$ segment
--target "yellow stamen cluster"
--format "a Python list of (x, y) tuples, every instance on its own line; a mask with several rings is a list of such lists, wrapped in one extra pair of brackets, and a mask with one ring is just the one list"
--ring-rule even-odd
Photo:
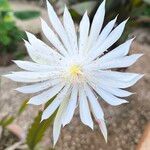
[(78, 65), (72, 65), (70, 69), (70, 74), (74, 77), (80, 74), (82, 74), (81, 69), (82, 68)]

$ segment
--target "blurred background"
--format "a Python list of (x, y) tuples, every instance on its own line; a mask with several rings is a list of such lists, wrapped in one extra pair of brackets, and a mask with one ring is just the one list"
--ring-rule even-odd
[[(114, 18), (119, 14), (116, 25), (122, 21), (130, 17), (124, 33), (122, 37), (113, 47), (132, 37), (137, 36), (131, 48), (131, 53), (144, 53), (145, 55), (134, 65), (128, 69), (124, 69), (123, 71), (137, 72), (146, 74), (144, 78), (135, 86), (130, 89), (137, 93), (129, 98), (130, 103), (127, 105), (113, 108), (103, 103), (102, 104), (105, 111), (109, 134), (108, 135), (108, 144), (106, 144), (97, 126), (95, 126), (95, 131), (93, 132), (85, 126), (80, 124), (78, 113), (77, 111), (71, 124), (64, 128), (58, 143), (55, 149), (64, 150), (136, 150), (150, 150), (150, 129), (149, 125), (150, 115), (150, 69), (150, 23), (150, 0), (106, 0), (106, 16), (104, 25), (110, 20)], [(26, 104), (29, 97), (20, 94), (11, 90), (18, 86), (18, 84), (14, 83), (7, 79), (1, 78), (0, 99), (0, 150), (30, 149), (45, 150), (52, 149), (51, 127), (49, 128), (53, 118), (51, 118), (40, 125), (41, 110), (40, 112), (38, 107), (28, 106)], [(25, 47), (22, 39), (27, 39), (26, 35), (24, 31), (28, 31), (34, 33), (39, 38), (48, 43), (41, 30), (40, 17), (44, 18), (50, 25), (46, 9), (46, 4), (45, 0), (0, 0), (0, 73), (1, 75), (17, 69), (13, 64), (11, 60), (22, 59), (28, 59)], [(55, 9), (60, 18), (62, 17), (65, 3), (69, 9), (77, 27), (83, 14), (87, 10), (91, 20), (102, 0), (49, 0)], [(143, 148), (146, 143), (147, 145)]]

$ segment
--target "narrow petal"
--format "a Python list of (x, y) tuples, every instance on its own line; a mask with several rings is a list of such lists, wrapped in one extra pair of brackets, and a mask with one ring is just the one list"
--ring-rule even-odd
[(133, 93), (117, 88), (108, 86), (100, 85), (102, 84), (98, 85), (101, 86), (99, 87), (106, 91), (118, 97), (127, 97), (133, 94)]
[(87, 84), (85, 87), (85, 92), (87, 96), (90, 103), (90, 105), (92, 109), (92, 111), (96, 119), (104, 119), (104, 114), (102, 109), (100, 105), (97, 100), (97, 99), (94, 94), (94, 90), (93, 92), (91, 88), (90, 90), (90, 88)]
[(70, 85), (68, 85), (63, 88), (63, 89), (57, 96), (53, 101), (44, 111), (42, 115), (42, 119), (40, 120), (44, 120), (50, 117), (55, 111), (59, 106), (63, 100), (67, 97), (68, 97), (69, 94), (70, 96), (70, 92), (69, 88), (70, 90)]
[(48, 72), (46, 71), (52, 71), (60, 69), (60, 67), (58, 66), (54, 66), (44, 65), (32, 62), (28, 61), (24, 61), (16, 60), (13, 62), (17, 64), (16, 65), (22, 69), (29, 71), (41, 72), (39, 71), (43, 72), (42, 71)]
[(33, 48), (34, 47), (30, 45), (29, 42), (28, 42), (24, 40), (25, 41), (25, 45), (27, 49), (29, 55), (31, 59), (37, 63), (42, 64), (46, 64), (44, 65), (51, 64), (53, 63), (51, 62), (55, 62), (49, 58), (53, 57), (49, 55), (44, 54), (46, 53), (40, 52), (38, 51)]
[(66, 56), (67, 55), (67, 51), (65, 49), (57, 36), (50, 28), (47, 24), (42, 18), (41, 20), (42, 30), (47, 39), (51, 42), (52, 45), (62, 54)]
[(88, 68), (90, 68), (94, 70), (103, 69), (119, 68), (123, 68), (128, 67), (135, 63), (137, 60), (138, 59), (142, 56), (144, 55), (142, 54), (133, 54), (133, 55), (122, 57), (120, 57), (115, 59), (109, 60), (111, 61), (102, 62), (100, 59), (95, 61), (90, 64), (89, 64)]
[(107, 142), (107, 130), (104, 120), (104, 114), (102, 109), (100, 105), (97, 100), (97, 99), (94, 94), (93, 91), (87, 86), (89, 85), (85, 86), (85, 90), (87, 91), (85, 91), (90, 103), (94, 117), (95, 117), (97, 122), (98, 122), (99, 126), (104, 137), (106, 142)]
[(53, 80), (47, 81), (40, 83), (38, 83), (31, 85), (20, 87), (16, 89), (14, 89), (22, 93), (35, 93), (46, 89), (60, 83), (62, 81), (59, 79), (55, 79)]
[(109, 78), (105, 78), (103, 77), (97, 78), (97, 76), (95, 76), (95, 81), (92, 82), (95, 82), (95, 85), (98, 86), (98, 84), (105, 85), (103, 86), (108, 86), (109, 84), (110, 87), (121, 88), (127, 88), (132, 86), (133, 85), (144, 76), (142, 75), (137, 75), (136, 77), (131, 80), (127, 82), (123, 81), (122, 82), (120, 78), (120, 80), (116, 80)]
[(59, 59), (63, 58), (62, 55), (61, 55), (56, 51), (55, 51), (47, 45), (42, 41), (34, 36), (34, 35), (28, 32), (26, 32), (28, 39), (34, 50), (35, 50), (39, 53), (47, 55), (49, 58), (54, 59), (54, 58), (59, 60)]
[(107, 38), (114, 26), (116, 22), (117, 18), (116, 16), (116, 18), (109, 22), (104, 28), (100, 34), (97, 40), (95, 45), (93, 47), (91, 51), (97, 49), (102, 45), (100, 44), (104, 44), (102, 43), (106, 41), (103, 41)]
[(65, 111), (68, 105), (68, 101), (69, 99), (67, 96), (67, 98), (63, 100), (59, 108), (54, 121), (53, 128), (53, 135), (54, 147), (56, 143), (57, 143), (60, 133), (62, 121), (62, 119), (64, 116)]
[(84, 124), (88, 126), (92, 129), (93, 129), (93, 122), (91, 117), (91, 113), (90, 112), (88, 103), (84, 90), (81, 88), (79, 92), (79, 104), (80, 116), (81, 120)]
[(128, 82), (134, 79), (135, 78), (139, 77), (140, 74), (132, 73), (122, 72), (114, 71), (107, 70), (103, 71), (95, 72), (95, 75), (97, 75), (97, 77), (101, 78), (102, 77), (106, 77), (104, 78), (111, 79), (121, 81)]
[(116, 48), (111, 51), (100, 58), (100, 61), (103, 62), (109, 61), (116, 58), (122, 57), (128, 54), (128, 53), (130, 49), (131, 43), (132, 43), (134, 39), (135, 38), (131, 39), (122, 44)]
[(89, 18), (87, 14), (87, 12), (85, 12), (84, 17), (83, 15), (82, 19), (80, 23), (79, 30), (79, 54), (83, 55), (83, 50), (84, 52), (87, 48), (85, 47), (87, 47), (89, 30), (90, 24)]
[(102, 89), (98, 88), (94, 88), (95, 91), (109, 104), (113, 106), (117, 106), (123, 104), (123, 103), (127, 103), (129, 102), (123, 99), (118, 98), (111, 94), (107, 92)]
[(105, 121), (102, 119), (96, 121), (98, 122), (98, 123), (102, 133), (107, 144), (107, 136), (108, 132), (107, 134), (107, 129)]
[[(128, 19), (124, 21), (117, 26), (109, 35), (104, 43), (102, 47), (106, 50), (107, 49), (115, 43), (121, 36), (124, 30), (126, 24), (128, 20)], [(105, 51), (103, 50), (102, 50), (103, 52)]]
[(93, 44), (97, 39), (103, 24), (105, 15), (105, 5), (106, 1), (104, 0), (99, 7), (93, 19), (93, 22), (92, 23), (89, 37), (88, 46), (89, 50), (91, 47), (92, 45), (93, 47)]
[(71, 44), (72, 50), (76, 55), (78, 51), (77, 42), (77, 37), (75, 29), (75, 26), (71, 16), (66, 6), (65, 8), (63, 17), (63, 21), (64, 27), (67, 33), (69, 40)]
[(135, 63), (137, 60), (138, 59), (142, 56), (144, 55), (142, 54), (134, 54), (132, 55), (123, 57), (114, 59), (110, 61), (104, 63), (100, 63), (100, 62), (97, 64), (99, 68), (100, 69), (104, 69), (117, 68), (121, 68), (128, 67)]
[(4, 75), (5, 77), (17, 82), (32, 83), (36, 82), (45, 81), (49, 79), (53, 76), (55, 75), (55, 78), (57, 74), (52, 74), (48, 72), (25, 72), (21, 71), (23, 72), (14, 72), (11, 74)]
[(62, 121), (63, 125), (64, 126), (69, 123), (70, 123), (71, 120), (73, 116), (76, 106), (78, 93), (78, 89), (75, 85), (72, 90), (71, 96), (66, 110)]
[(46, 103), (48, 101), (57, 94), (58, 94), (60, 90), (64, 87), (64, 86), (63, 82), (62, 84), (59, 84), (46, 91), (45, 91), (42, 93), (33, 97), (29, 100), (28, 104), (40, 105)]
[[(61, 118), (62, 116), (58, 111), (54, 121), (53, 128), (53, 146), (55, 146), (58, 140), (60, 134), (61, 128)], [(59, 114), (58, 115), (58, 113), (59, 113)]]
[(48, 1), (48, 0), (47, 1), (47, 5), (49, 18), (52, 25), (55, 30), (61, 39), (63, 43), (67, 50), (71, 52), (71, 46), (68, 40), (68, 38), (65, 30), (63, 26), (55, 12), (52, 6)]
[(125, 25), (127, 21), (126, 19), (125, 21), (118, 25), (109, 35), (103, 43), (98, 49), (93, 49), (93, 51), (89, 52), (88, 57), (89, 55), (88, 61), (94, 60), (94, 59), (103, 54), (104, 50), (105, 51), (111, 46), (119, 39), (123, 32), (125, 27)]

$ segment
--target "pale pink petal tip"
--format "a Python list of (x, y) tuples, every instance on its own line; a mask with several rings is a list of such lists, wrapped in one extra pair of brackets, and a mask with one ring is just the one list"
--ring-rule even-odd
[(96, 120), (98, 124), (103, 135), (106, 143), (107, 143), (108, 139), (107, 141), (107, 128), (104, 120), (100, 119), (98, 119)]

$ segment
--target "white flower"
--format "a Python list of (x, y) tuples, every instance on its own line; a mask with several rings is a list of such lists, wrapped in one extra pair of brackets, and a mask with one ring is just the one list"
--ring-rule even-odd
[(60, 132), (61, 126), (64, 126), (70, 122), (73, 116), (76, 106), (79, 105), (80, 117), (83, 123), (93, 129), (93, 121), (91, 115), (92, 113), (95, 118), (107, 142), (107, 131), (104, 118), (104, 114), (97, 98), (99, 96), (111, 105), (115, 106), (128, 102), (123, 97), (130, 96), (132, 93), (122, 89), (132, 86), (143, 76), (138, 74), (113, 71), (112, 68), (123, 68), (132, 65), (143, 54), (135, 54), (127, 56), (131, 44), (133, 39), (127, 41), (106, 54), (103, 53), (118, 40), (122, 34), (127, 20), (124, 21), (114, 28), (115, 23), (117, 18), (116, 18), (111, 21), (102, 29), (105, 13), (105, 0), (104, 0), (98, 9), (94, 17), (94, 18), (90, 28), (89, 18), (86, 11), (79, 25), (79, 38), (77, 36), (72, 18), (67, 8), (65, 7), (63, 18), (63, 25), (59, 20), (52, 6), (47, 2), (49, 18), (52, 26), (55, 32), (48, 26), (44, 20), (42, 20), (42, 28), (45, 35), (53, 46), (53, 48), (48, 46), (30, 33), (27, 33), (29, 42), (25, 41), (25, 45), (31, 58), (35, 62), (25, 61), (14, 61), (18, 66), (27, 71), (14, 72), (4, 76), (18, 82), (30, 83), (30, 85), (17, 88), (16, 90), (23, 93), (32, 93), (41, 92), (29, 100), (28, 104), (40, 105), (45, 103), (55, 96), (57, 96), (48, 107), (43, 111), (42, 120), (47, 119), (58, 109), (54, 122), (53, 132), (54, 144), (57, 142)]

